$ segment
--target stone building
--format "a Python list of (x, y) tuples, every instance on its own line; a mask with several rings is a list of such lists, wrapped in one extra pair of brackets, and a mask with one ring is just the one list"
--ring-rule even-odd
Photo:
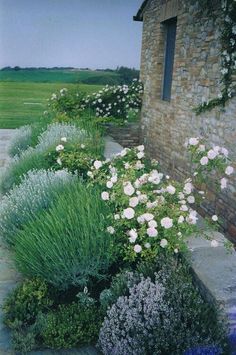
[[(175, 178), (182, 179), (187, 176), (190, 166), (184, 146), (186, 139), (190, 137), (204, 137), (210, 144), (224, 146), (229, 150), (231, 159), (236, 163), (236, 96), (229, 100), (225, 108), (219, 107), (196, 116), (193, 109), (200, 104), (216, 97), (220, 94), (221, 68), (221, 45), (220, 34), (222, 16), (218, 13), (214, 19), (210, 16), (201, 12), (197, 1), (185, 0), (145, 0), (133, 20), (143, 21), (143, 30), (141, 64), (141, 79), (144, 84), (144, 97), (141, 121), (141, 137), (150, 155), (158, 159), (166, 171)], [(230, 181), (229, 188), (215, 198), (214, 191), (210, 191), (209, 196), (213, 200), (202, 208), (201, 213), (216, 213), (225, 217), (222, 226), (236, 242), (236, 179), (235, 174)]]

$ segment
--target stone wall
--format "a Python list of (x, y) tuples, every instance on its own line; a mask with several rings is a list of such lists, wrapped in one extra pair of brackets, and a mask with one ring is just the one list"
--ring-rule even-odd
[[(160, 160), (164, 169), (178, 179), (182, 179), (187, 176), (190, 169), (189, 161), (183, 146), (187, 138), (197, 136), (206, 138), (209, 144), (225, 146), (229, 151), (234, 163), (236, 159), (236, 98), (232, 99), (224, 109), (218, 108), (197, 117), (192, 109), (205, 101), (215, 97), (220, 93), (220, 25), (221, 21), (219, 13), (215, 22), (211, 19), (200, 14), (198, 4), (191, 5), (188, 0), (150, 0), (145, 9), (143, 17), (143, 40), (141, 62), (141, 79), (144, 84), (144, 98), (141, 122), (141, 137), (150, 155)], [(165, 35), (163, 26), (161, 22), (177, 15), (177, 30), (171, 101), (169, 102), (161, 100), (161, 92), (163, 76), (164, 50)], [(212, 192), (212, 201), (202, 208), (201, 213), (216, 213), (224, 217), (222, 227), (229, 232), (236, 242), (236, 175), (231, 179), (228, 191), (217, 196), (217, 200)]]
[(106, 133), (110, 136), (121, 145), (124, 147), (126, 147), (130, 148), (139, 145), (140, 141), (140, 124), (139, 122), (137, 123), (128, 123), (123, 126), (118, 126), (111, 123), (112, 124), (107, 124), (105, 125), (106, 131)]

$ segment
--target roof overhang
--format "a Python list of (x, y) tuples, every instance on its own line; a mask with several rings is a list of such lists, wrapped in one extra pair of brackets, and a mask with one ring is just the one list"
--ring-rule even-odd
[(133, 18), (134, 21), (143, 21), (143, 14), (146, 6), (149, 0), (147, 0), (143, 1), (143, 2), (137, 13)]

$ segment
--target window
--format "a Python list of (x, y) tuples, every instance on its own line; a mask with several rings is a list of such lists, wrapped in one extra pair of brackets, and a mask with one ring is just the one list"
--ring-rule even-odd
[(166, 101), (170, 101), (171, 97), (171, 88), (172, 84), (173, 68), (174, 61), (175, 47), (176, 34), (177, 22), (177, 18), (173, 18), (162, 23), (165, 27), (165, 35), (166, 33), (165, 42), (165, 56), (164, 69), (163, 84), (162, 99)]

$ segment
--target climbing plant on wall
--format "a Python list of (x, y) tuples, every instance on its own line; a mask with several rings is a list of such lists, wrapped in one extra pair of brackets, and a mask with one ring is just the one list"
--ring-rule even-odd
[(216, 12), (215, 11), (216, 7), (221, 7), (222, 18), (221, 37), (222, 50), (221, 53), (221, 73), (222, 77), (221, 81), (222, 87), (221, 92), (217, 97), (210, 100), (211, 101), (203, 102), (202, 104), (195, 108), (195, 112), (199, 114), (206, 111), (211, 109), (217, 106), (225, 106), (226, 102), (233, 96), (233, 91), (235, 88), (233, 84), (233, 76), (236, 69), (236, 0), (198, 0), (199, 4), (203, 12), (207, 12), (209, 16), (212, 16), (215, 20), (216, 16)]

